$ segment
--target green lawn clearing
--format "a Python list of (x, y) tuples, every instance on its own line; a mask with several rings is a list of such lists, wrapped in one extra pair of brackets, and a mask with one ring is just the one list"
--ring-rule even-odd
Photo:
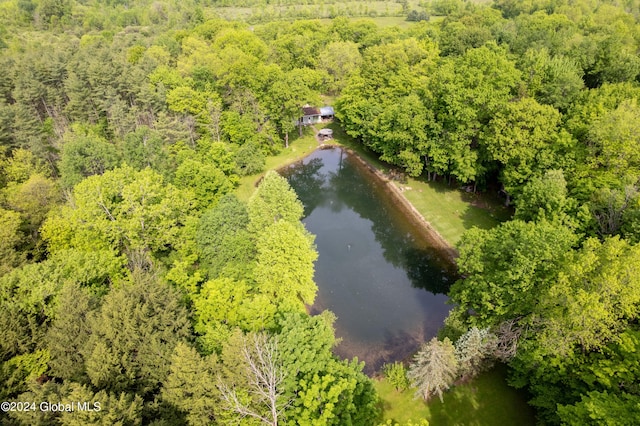
[(436, 397), (427, 404), (420, 399), (414, 399), (413, 390), (407, 390), (401, 393), (396, 391), (385, 379), (375, 381), (375, 387), (382, 400), (384, 421), (390, 419), (401, 424), (411, 420), (416, 421), (427, 418), (431, 425), (489, 426), (500, 425), (511, 425), (526, 426), (535, 424), (534, 410), (526, 404), (527, 398), (525, 394), (510, 387), (505, 383), (506, 369), (503, 365), (484, 373), (469, 383), (456, 386), (444, 394), (444, 403)]
[[(283, 148), (277, 155), (267, 157), (265, 167), (265, 171), (278, 169), (286, 165), (300, 160), (313, 152), (319, 146), (311, 128), (305, 128), (302, 138), (296, 138), (297, 135), (290, 135), (290, 144), (288, 148)], [(241, 178), (236, 193), (239, 199), (247, 201), (255, 190), (255, 185), (265, 173), (247, 176)]]
[(453, 245), (457, 244), (465, 231), (475, 226), (484, 229), (490, 229), (502, 221), (507, 220), (511, 214), (510, 210), (503, 206), (498, 198), (486, 193), (470, 193), (453, 186), (449, 186), (444, 182), (429, 182), (421, 178), (408, 178), (406, 183), (397, 185), (404, 190), (403, 194), (446, 241)]

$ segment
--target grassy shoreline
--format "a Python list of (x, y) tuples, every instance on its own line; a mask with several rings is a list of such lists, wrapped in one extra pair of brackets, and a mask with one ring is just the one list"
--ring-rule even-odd
[[(388, 183), (388, 187), (392, 190), (402, 206), (412, 216), (423, 225), (426, 231), (432, 235), (438, 244), (452, 251), (465, 231), (473, 227), (489, 229), (509, 218), (511, 212), (501, 204), (500, 200), (491, 194), (472, 194), (442, 182), (430, 182), (423, 178), (408, 178), (405, 183), (389, 180), (386, 174), (396, 168), (379, 160), (377, 156), (345, 133), (338, 123), (316, 124), (317, 128), (327, 127), (332, 129), (334, 133), (333, 145), (347, 148), (353, 152), (384, 181)], [(303, 159), (319, 147), (311, 128), (306, 128), (302, 137), (294, 138), (289, 147), (283, 149), (278, 155), (267, 158), (264, 171), (278, 169)], [(239, 198), (246, 201), (254, 191), (256, 184), (264, 173), (243, 177), (236, 192)]]
[(527, 395), (508, 386), (506, 382), (506, 366), (498, 365), (491, 370), (481, 374), (471, 382), (458, 385), (443, 394), (443, 403), (436, 397), (427, 403), (420, 399), (415, 399), (411, 389), (400, 392), (396, 391), (385, 379), (374, 380), (374, 385), (382, 400), (384, 421), (390, 420), (394, 423), (405, 424), (409, 421), (415, 422), (424, 419), (428, 420), (432, 425), (459, 425), (492, 426), (498, 424), (518, 425), (526, 426), (535, 424), (535, 412), (527, 403)]

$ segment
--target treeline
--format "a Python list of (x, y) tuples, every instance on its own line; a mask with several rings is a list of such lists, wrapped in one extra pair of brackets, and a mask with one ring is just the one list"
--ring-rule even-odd
[(105, 404), (101, 413), (12, 413), (1, 420), (9, 424), (178, 422), (232, 424), (240, 417), (266, 423), (374, 424), (378, 413), (377, 398), (357, 362), (338, 361), (330, 354), (334, 340), (330, 314), (309, 318), (303, 308), (315, 298), (313, 240), (299, 223), (303, 210), (285, 181), (270, 173), (247, 205), (232, 196), (240, 178), (263, 170), (266, 157), (296, 139), (295, 121), (303, 104), (320, 104), (320, 94), (337, 95), (337, 114), (348, 133), (407, 173), (485, 188), (497, 181), (515, 206), (515, 219), (489, 231), (471, 230), (461, 241), (459, 267), (463, 277), (450, 291), (456, 306), (442, 335), (464, 344), (466, 367), (444, 377), (475, 374), (491, 346), (477, 336), (497, 336), (505, 323), (518, 338), (516, 355), (510, 360), (513, 385), (528, 388), (544, 422), (584, 424), (589, 419), (619, 418), (630, 424), (638, 407), (638, 333), (640, 224), (638, 113), (638, 5), (634, 2), (500, 1), (486, 7), (455, 0), (430, 2), (425, 10), (449, 14), (442, 22), (422, 22), (405, 30), (345, 19), (270, 23), (251, 28), (242, 23), (205, 19), (197, 6), (185, 3), (39, 1), (4, 1), (0, 6), (0, 314), (2, 399), (69, 401), (97, 399)]
[[(640, 413), (640, 397), (638, 360), (640, 304), (640, 139), (637, 127), (640, 117), (638, 79), (640, 75), (638, 2), (521, 2), (497, 1), (486, 8), (454, 1), (448, 17), (436, 25), (417, 25), (386, 42), (363, 50), (361, 66), (353, 73), (337, 101), (337, 114), (347, 132), (389, 162), (405, 169), (408, 174), (481, 189), (498, 182), (507, 201), (515, 206), (514, 219), (491, 230), (470, 230), (461, 238), (458, 266), (463, 278), (451, 288), (450, 296), (456, 305), (438, 342), (433, 341), (423, 347), (410, 371), (424, 394), (432, 394), (435, 380), (440, 392), (459, 379), (473, 376), (492, 358), (493, 336), (507, 323), (518, 338), (516, 355), (510, 360), (512, 385), (528, 389), (543, 424), (633, 424)], [(474, 330), (490, 337), (475, 339), (473, 351), (476, 367), (461, 374), (452, 342)]]
[(26, 30), (9, 34), (2, 52), (0, 111), (0, 233), (0, 328), (4, 334), (0, 347), (0, 394), (1, 400), (68, 404), (80, 401), (101, 402), (101, 412), (42, 411), (38, 408), (1, 414), (2, 424), (147, 424), (151, 423), (190, 424), (376, 424), (379, 413), (378, 399), (359, 362), (336, 360), (331, 351), (335, 343), (331, 313), (309, 318), (304, 307), (315, 299), (313, 238), (300, 223), (303, 207), (284, 179), (269, 172), (248, 204), (232, 195), (241, 177), (263, 171), (266, 156), (278, 151), (299, 133), (294, 124), (304, 102), (318, 103), (319, 93), (336, 89), (355, 64), (338, 62), (344, 52), (358, 58), (354, 32), (375, 42), (378, 31), (372, 23), (351, 24), (344, 19), (328, 26), (308, 22), (267, 25), (250, 32), (243, 24), (214, 20), (188, 28), (167, 30), (135, 26), (99, 32), (42, 30), (34, 20)]

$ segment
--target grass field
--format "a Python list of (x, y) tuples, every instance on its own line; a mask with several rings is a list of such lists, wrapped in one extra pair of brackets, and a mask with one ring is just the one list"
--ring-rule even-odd
[(456, 386), (444, 394), (444, 403), (436, 397), (427, 404), (420, 399), (413, 399), (413, 391), (409, 390), (399, 393), (384, 379), (375, 381), (375, 387), (383, 402), (384, 420), (390, 419), (401, 424), (411, 420), (427, 419), (431, 425), (450, 425), (479, 426), (510, 425), (526, 426), (535, 424), (534, 411), (526, 403), (527, 398), (525, 394), (517, 391), (507, 385), (505, 379), (507, 369), (501, 365), (492, 370), (482, 374), (470, 383)]
[[(317, 149), (318, 144), (311, 129), (306, 128), (302, 138), (292, 137), (298, 135), (290, 135), (290, 143), (289, 148), (283, 148), (279, 154), (275, 156), (269, 156), (266, 160), (265, 170), (271, 170), (278, 169), (282, 167), (305, 157)], [(242, 177), (236, 190), (236, 193), (239, 199), (247, 201), (255, 189), (255, 185), (264, 174), (265, 173)]]
[(453, 245), (457, 244), (465, 230), (469, 229), (475, 226), (484, 229), (490, 229), (502, 221), (509, 219), (511, 212), (501, 204), (501, 200), (492, 194), (484, 193), (468, 193), (455, 187), (449, 186), (444, 182), (429, 182), (422, 178), (408, 178), (407, 184), (397, 185), (405, 189), (403, 194), (446, 241)]

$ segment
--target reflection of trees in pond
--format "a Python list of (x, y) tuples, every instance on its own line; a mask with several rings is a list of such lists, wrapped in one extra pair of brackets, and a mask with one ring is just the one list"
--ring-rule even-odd
[(393, 200), (383, 193), (383, 189), (376, 186), (377, 182), (364, 178), (359, 164), (348, 155), (341, 163), (341, 167), (334, 172), (329, 172), (330, 187), (334, 189), (340, 199), (363, 218), (370, 220), (376, 240), (382, 246), (384, 258), (396, 267), (405, 268), (413, 286), (417, 288), (422, 288), (433, 293), (446, 293), (449, 288), (452, 271), (435, 248), (416, 248), (416, 241), (410, 232), (404, 232), (389, 224), (389, 218), (398, 214), (397, 207), (393, 204)]
[(304, 206), (304, 217), (308, 217), (315, 208), (322, 203), (325, 196), (326, 188), (324, 189), (325, 175), (319, 172), (323, 165), (322, 159), (318, 158), (314, 158), (308, 161), (295, 163), (279, 173), (287, 179), (298, 195), (298, 197)]
[(414, 287), (421, 288), (435, 294), (446, 294), (454, 280), (452, 277), (455, 273), (452, 268), (442, 262), (434, 262), (432, 257), (434, 250), (429, 250), (407, 247), (404, 251), (407, 274)]

